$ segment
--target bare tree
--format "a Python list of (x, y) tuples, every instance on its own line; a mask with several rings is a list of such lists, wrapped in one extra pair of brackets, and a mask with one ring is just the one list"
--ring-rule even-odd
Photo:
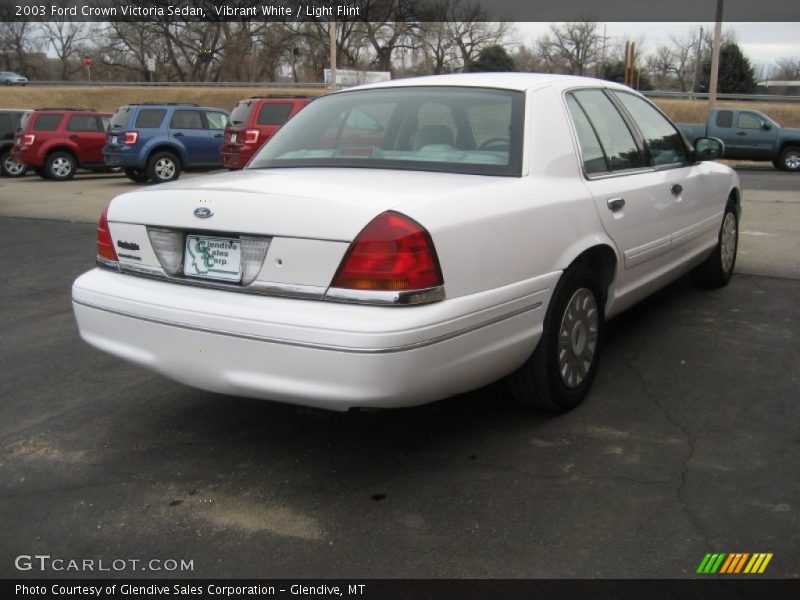
[(549, 71), (577, 75), (584, 75), (590, 73), (598, 61), (603, 39), (598, 33), (598, 23), (589, 21), (580, 21), (560, 24), (552, 24), (549, 33), (541, 37), (537, 43), (537, 53)]
[(770, 71), (769, 78), (774, 80), (789, 81), (795, 81), (800, 80), (800, 57), (796, 57), (792, 58), (788, 57), (777, 59)]
[(35, 65), (31, 58), (32, 53), (41, 51), (42, 40), (40, 35), (41, 31), (35, 22), (27, 21), (0, 21), (0, 56), (2, 54), (3, 68), (7, 70), (18, 70), (29, 77), (33, 76), (37, 66), (41, 69), (41, 65)]

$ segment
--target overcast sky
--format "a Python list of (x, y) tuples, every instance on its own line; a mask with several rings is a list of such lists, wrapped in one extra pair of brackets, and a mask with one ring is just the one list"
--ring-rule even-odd
[[(769, 64), (782, 57), (794, 57), (800, 59), (800, 23), (773, 23), (724, 23), (722, 28), (734, 30), (743, 52), (757, 67), (758, 63)], [(668, 43), (670, 34), (680, 36), (696, 26), (701, 26), (708, 31), (713, 31), (714, 23), (618, 23), (600, 23), (600, 30), (605, 24), (610, 44), (615, 39), (637, 38), (641, 36), (645, 38), (648, 53), (662, 43)], [(549, 23), (515, 23), (520, 41), (530, 46), (534, 40), (549, 29)]]

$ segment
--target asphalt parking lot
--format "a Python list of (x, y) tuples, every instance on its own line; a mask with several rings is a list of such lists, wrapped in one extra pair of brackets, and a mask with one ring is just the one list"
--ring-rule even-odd
[(192, 572), (124, 571), (119, 575), (215, 577), (691, 577), (706, 552), (773, 552), (766, 577), (800, 577), (800, 403), (798, 399), (800, 344), (800, 176), (757, 168), (740, 170), (745, 191), (738, 272), (728, 287), (712, 292), (696, 289), (686, 277), (611, 322), (599, 378), (583, 407), (557, 418), (515, 407), (501, 383), (418, 409), (340, 414), (217, 395), (188, 388), (95, 351), (79, 339), (68, 299), (71, 280), (94, 265), (95, 219), (108, 196), (137, 187), (120, 176), (80, 176), (68, 183), (0, 179), (0, 301), (3, 305), (0, 404), (0, 577), (57, 576), (65, 573), (16, 571), (13, 558), (23, 553), (68, 558), (193, 560)]

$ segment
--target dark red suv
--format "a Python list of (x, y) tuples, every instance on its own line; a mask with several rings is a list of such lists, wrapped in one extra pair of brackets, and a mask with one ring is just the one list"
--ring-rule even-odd
[(272, 137), (284, 123), (311, 101), (309, 97), (273, 97), (255, 97), (239, 101), (231, 113), (228, 125), (225, 130), (224, 143), (221, 149), (222, 161), (224, 166), (231, 169), (243, 168), (258, 149)]
[(91, 109), (73, 108), (40, 108), (33, 111), (15, 136), (15, 140), (11, 155), (13, 159), (33, 168), (38, 175), (44, 178), (58, 180), (67, 180), (72, 178), (79, 167), (97, 171), (108, 170), (104, 162), (102, 151), (106, 141), (106, 132), (112, 115)]

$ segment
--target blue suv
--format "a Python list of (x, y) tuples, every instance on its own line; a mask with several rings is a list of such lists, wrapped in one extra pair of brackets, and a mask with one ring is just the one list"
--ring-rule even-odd
[(180, 103), (142, 103), (123, 106), (118, 109), (111, 120), (103, 150), (104, 161), (110, 167), (122, 167), (126, 175), (135, 182), (151, 181), (157, 183), (172, 181), (178, 178), (183, 170), (207, 170), (222, 167), (220, 148), (224, 140), (224, 130), (228, 122), (229, 113), (220, 109)]

